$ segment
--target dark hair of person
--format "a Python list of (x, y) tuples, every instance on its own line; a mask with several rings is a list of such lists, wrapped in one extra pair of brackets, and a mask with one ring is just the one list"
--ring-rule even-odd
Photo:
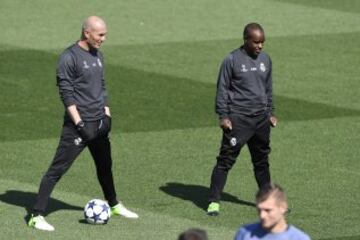
[(257, 23), (250, 23), (246, 25), (243, 32), (243, 36), (244, 40), (247, 40), (250, 36), (251, 32), (254, 30), (260, 30), (261, 32), (265, 32), (264, 31), (261, 25)]
[(278, 202), (286, 202), (286, 196), (283, 188), (277, 184), (273, 183), (269, 183), (271, 184), (266, 185), (259, 190), (256, 195), (256, 202), (259, 203), (260, 203), (268, 199), (270, 196), (275, 198)]
[(202, 230), (203, 229), (199, 229), (193, 228), (195, 229), (190, 229), (186, 231), (181, 233), (178, 238), (178, 240), (208, 240), (208, 239), (206, 231)]

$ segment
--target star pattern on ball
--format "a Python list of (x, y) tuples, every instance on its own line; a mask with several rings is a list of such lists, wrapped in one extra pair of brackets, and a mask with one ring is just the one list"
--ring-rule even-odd
[(110, 208), (107, 202), (102, 200), (97, 199), (93, 199), (88, 202), (84, 210), (84, 214), (85, 218), (89, 223), (94, 224), (106, 224), (111, 216), (110, 209)]
[(101, 213), (97, 214), (94, 214), (93, 218), (95, 222), (102, 221), (102, 219), (100, 217)]
[(89, 204), (88, 208), (93, 208), (95, 205), (95, 201), (92, 201), (87, 204)]
[(102, 207), (103, 211), (107, 212), (109, 210), (109, 206), (107, 204), (103, 204)]

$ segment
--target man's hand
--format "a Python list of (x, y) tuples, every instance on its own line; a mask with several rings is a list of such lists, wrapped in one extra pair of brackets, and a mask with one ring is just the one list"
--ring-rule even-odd
[(276, 127), (277, 123), (278, 123), (278, 119), (274, 116), (271, 116), (270, 119), (270, 123), (272, 127)]
[(67, 111), (70, 117), (76, 126), (81, 120), (81, 118), (76, 106), (77, 105), (72, 105), (67, 107)]
[(94, 133), (92, 133), (91, 129), (90, 129), (86, 127), (84, 122), (82, 121), (81, 121), (76, 124), (77, 131), (78, 131), (80, 136), (84, 141), (88, 141), (94, 138)]
[(232, 130), (232, 124), (229, 118), (225, 118), (220, 120), (220, 124), (219, 124), (222, 129), (225, 130)]
[(111, 117), (110, 110), (111, 109), (107, 106), (104, 107), (105, 115), (106, 115), (110, 117)]

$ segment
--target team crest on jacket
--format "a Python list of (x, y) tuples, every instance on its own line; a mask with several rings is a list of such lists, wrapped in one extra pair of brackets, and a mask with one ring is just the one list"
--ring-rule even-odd
[(90, 67), (87, 63), (86, 61), (83, 61), (84, 66), (82, 67), (86, 69), (90, 68)]
[(98, 64), (101, 68), (102, 66), (102, 64), (99, 58), (97, 60), (98, 62)]
[(244, 64), (241, 65), (241, 70), (239, 71), (243, 72), (247, 72), (248, 70)]
[(260, 65), (260, 70), (263, 72), (267, 71), (266, 70), (265, 64), (261, 62)]

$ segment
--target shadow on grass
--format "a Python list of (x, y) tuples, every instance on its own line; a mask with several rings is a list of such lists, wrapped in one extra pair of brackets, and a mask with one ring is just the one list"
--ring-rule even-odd
[[(198, 185), (187, 184), (170, 182), (163, 186), (159, 187), (160, 190), (171, 196), (179, 198), (184, 200), (193, 202), (197, 206), (202, 209), (206, 211), (208, 204), (209, 188), (204, 186)], [(252, 207), (256, 207), (255, 203), (250, 202), (239, 199), (237, 197), (223, 191), (221, 201), (231, 202)]]
[(84, 219), (80, 219), (79, 222), (79, 223), (87, 225), (89, 225), (91, 224)]
[[(27, 215), (23, 218), (27, 222), (29, 219), (30, 213), (35, 202), (37, 195), (36, 193), (30, 192), (26, 192), (15, 190), (9, 190), (4, 193), (0, 195), (0, 201), (9, 204), (25, 208), (27, 212)], [(53, 198), (50, 198), (49, 201), (47, 210), (46, 215), (47, 215), (58, 210), (76, 210), (83, 211), (83, 207), (75, 206)]]

